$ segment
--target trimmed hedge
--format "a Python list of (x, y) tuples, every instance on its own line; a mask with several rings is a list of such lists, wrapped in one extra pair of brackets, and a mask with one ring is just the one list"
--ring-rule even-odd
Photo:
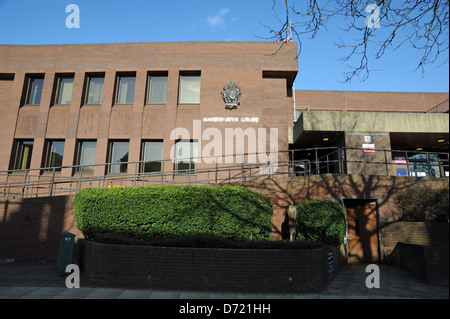
[(189, 236), (213, 236), (232, 240), (243, 241), (251, 239), (260, 240), (269, 239), (272, 227), (272, 207), (268, 198), (256, 192), (241, 187), (227, 186), (136, 186), (134, 187), (100, 188), (86, 188), (78, 192), (75, 198), (75, 209), (77, 226), (87, 239), (106, 238), (123, 238), (132, 241), (157, 241)]
[(296, 205), (297, 213), (297, 239), (311, 241), (320, 241), (323, 243), (337, 246), (342, 244), (346, 233), (346, 226), (347, 222), (345, 209), (337, 203), (330, 200), (313, 200)]

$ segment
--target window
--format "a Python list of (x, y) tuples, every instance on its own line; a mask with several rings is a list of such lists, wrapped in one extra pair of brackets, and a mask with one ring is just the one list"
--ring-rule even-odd
[(116, 96), (115, 103), (118, 104), (133, 104), (135, 87), (135, 75), (118, 75), (117, 79)]
[(157, 73), (149, 74), (148, 79), (147, 95), (146, 104), (166, 104), (167, 86), (168, 77), (167, 72), (163, 73)]
[(142, 157), (141, 157), (144, 162), (141, 167), (142, 172), (161, 172), (162, 163), (163, 141), (143, 141), (142, 144)]
[(27, 84), (26, 93), (25, 104), (28, 105), (39, 105), (40, 103), (43, 85), (44, 81), (44, 77), (42, 76), (28, 76), (26, 80), (26, 86)]
[(419, 153), (408, 157), (410, 176), (423, 177), (441, 177), (440, 166), (440, 162), (439, 158), (437, 154)]
[(198, 153), (198, 145), (197, 141), (180, 140), (176, 143), (175, 148), (175, 170), (178, 172), (194, 173), (197, 163), (198, 159), (196, 158)]
[(46, 143), (45, 162), (44, 167), (48, 168), (48, 169), (56, 167), (55, 171), (61, 171), (61, 167), (63, 162), (63, 157), (65, 141), (49, 140)]
[(129, 147), (129, 141), (110, 141), (109, 150), (109, 163), (113, 163), (109, 167), (109, 173), (127, 173), (127, 167)]
[(101, 104), (104, 81), (104, 76), (96, 76), (92, 75), (87, 77), (86, 89), (85, 104), (91, 105), (100, 104)]
[(14, 73), (0, 73), (0, 81), (14, 81), (15, 75)]
[(30, 167), (32, 153), (33, 147), (34, 142), (31, 140), (17, 140), (16, 143), (16, 152), (14, 164), (14, 169), (16, 170), (20, 170), (29, 169)]
[(72, 102), (71, 101), (74, 77), (72, 76), (59, 76), (57, 79), (57, 87), (55, 99), (55, 104), (58, 105), (68, 105)]
[(200, 86), (201, 80), (200, 73), (184, 73), (180, 74), (179, 95), (179, 104), (200, 104)]
[(94, 171), (95, 158), (96, 148), (96, 141), (78, 141), (78, 147), (77, 145), (78, 152), (77, 161), (77, 165), (82, 165), (79, 167), (77, 167), (77, 172), (90, 173)]

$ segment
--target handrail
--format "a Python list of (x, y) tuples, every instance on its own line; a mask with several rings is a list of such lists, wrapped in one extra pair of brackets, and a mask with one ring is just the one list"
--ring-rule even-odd
[[(197, 184), (224, 184), (261, 178), (270, 178), (274, 176), (313, 175), (331, 173), (354, 173), (378, 175), (393, 175), (394, 165), (401, 166), (407, 171), (407, 175), (411, 176), (448, 177), (449, 165), (449, 153), (399, 150), (375, 150), (383, 155), (375, 160), (370, 158), (370, 153), (361, 148), (341, 147), (326, 147), (324, 148), (310, 148), (281, 151), (272, 154), (250, 153), (177, 159), (177, 162), (189, 163), (188, 168), (184, 170), (178, 170), (175, 162), (170, 159), (150, 162), (160, 163), (160, 171), (154, 172), (144, 172), (144, 164), (149, 162), (144, 161), (65, 166), (46, 168), (0, 171), (0, 198), (19, 197), (54, 196), (60, 194), (72, 194), (85, 187), (105, 187), (129, 185), (153, 185), (182, 184), (186, 185)], [(111, 165), (122, 165), (127, 168), (127, 173), (111, 173)], [(93, 172), (104, 171), (103, 175), (86, 172), (87, 167)], [(352, 156), (348, 158), (348, 152), (356, 152), (362, 156)], [(257, 158), (264, 161), (258, 163), (253, 163)], [(204, 167), (197, 167), (197, 163), (203, 163)], [(281, 156), (281, 160), (270, 159), (271, 155), (277, 159)], [(374, 174), (374, 167), (378, 168)]]

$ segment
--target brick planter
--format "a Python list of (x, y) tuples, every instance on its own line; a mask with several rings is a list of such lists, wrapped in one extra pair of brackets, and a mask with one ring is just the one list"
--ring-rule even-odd
[[(250, 249), (181, 248), (115, 245), (101, 244), (79, 239), (79, 263), (85, 279), (91, 284), (100, 286), (178, 290), (246, 292), (321, 292), (345, 264), (345, 260), (339, 247), (326, 246), (316, 249), (279, 250), (273, 249), (262, 250)], [(334, 259), (333, 272), (329, 274), (329, 252), (333, 252)]]

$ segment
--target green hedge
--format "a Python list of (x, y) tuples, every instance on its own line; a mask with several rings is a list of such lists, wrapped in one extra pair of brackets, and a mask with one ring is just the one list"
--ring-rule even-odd
[(346, 212), (342, 206), (335, 202), (328, 200), (313, 200), (296, 205), (297, 213), (297, 240), (320, 241), (325, 244), (335, 245), (337, 246), (342, 244), (346, 233)]
[(127, 238), (128, 240), (147, 241), (165, 240), (178, 237), (195, 236), (213, 236), (232, 240), (269, 239), (272, 227), (272, 207), (268, 198), (258, 193), (245, 188), (229, 186), (139, 186), (135, 187), (97, 188), (86, 188), (78, 192), (75, 198), (75, 209), (77, 226), (88, 240), (103, 237)]

